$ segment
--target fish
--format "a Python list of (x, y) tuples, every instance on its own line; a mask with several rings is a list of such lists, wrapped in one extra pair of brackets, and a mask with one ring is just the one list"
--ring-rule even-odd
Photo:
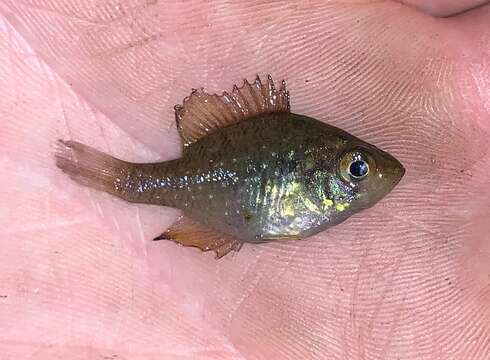
[(217, 259), (233, 251), (238, 251), (244, 243), (257, 244), (275, 241), (305, 239), (343, 222), (354, 214), (371, 207), (392, 191), (406, 173), (403, 165), (392, 155), (334, 126), (308, 116), (294, 113), (290, 109), (290, 96), (284, 80), (277, 87), (270, 74), (262, 80), (258, 75), (253, 83), (245, 79), (240, 87), (234, 85), (231, 92), (224, 91), (221, 95), (207, 93), (204, 88), (194, 89), (175, 109), (176, 126), (182, 142), (182, 157), (172, 160), (150, 163), (133, 163), (125, 161), (73, 140), (58, 140), (55, 149), (56, 166), (78, 184), (111, 194), (128, 202), (172, 207), (180, 210), (183, 216), (153, 240), (170, 240), (182, 245), (214, 252)]

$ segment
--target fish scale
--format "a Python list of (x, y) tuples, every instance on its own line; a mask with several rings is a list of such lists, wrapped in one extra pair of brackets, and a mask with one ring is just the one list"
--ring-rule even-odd
[(212, 96), (202, 89), (196, 90), (175, 108), (177, 127), (182, 139), (183, 151), (181, 158), (164, 162), (140, 164), (126, 162), (75, 141), (58, 141), (56, 155), (57, 165), (74, 180), (83, 185), (104, 191), (131, 202), (168, 206), (180, 209), (183, 216), (155, 240), (172, 240), (182, 245), (197, 247), (204, 251), (212, 250), (219, 257), (240, 249), (243, 243), (261, 243), (270, 241), (301, 239), (318, 233), (330, 227), (341, 223), (352, 215), (375, 204), (391, 191), (404, 175), (405, 169), (393, 156), (340, 129), (313, 118), (290, 112), (289, 96), (284, 80), (277, 89), (269, 75), (264, 82), (258, 76), (253, 84), (247, 81), (240, 87), (234, 86), (232, 92)]

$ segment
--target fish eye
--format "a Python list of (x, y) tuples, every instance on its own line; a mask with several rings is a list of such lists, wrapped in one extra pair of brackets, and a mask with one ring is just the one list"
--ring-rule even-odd
[(340, 160), (339, 167), (340, 174), (346, 181), (351, 182), (357, 182), (362, 180), (368, 176), (371, 169), (375, 169), (376, 167), (375, 162), (372, 156), (367, 152), (362, 150), (358, 150), (350, 151), (344, 154)]
[(349, 173), (349, 175), (357, 179), (359, 179), (363, 178), (368, 174), (369, 170), (369, 166), (367, 162), (363, 160), (356, 160), (351, 162), (348, 169)]

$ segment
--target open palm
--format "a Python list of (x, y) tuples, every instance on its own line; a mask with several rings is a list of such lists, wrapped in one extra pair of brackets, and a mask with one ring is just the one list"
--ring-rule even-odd
[[(489, 5), (444, 20), (395, 2), (253, 2), (107, 1), (59, 0), (42, 2), (5, 0), (0, 3), (0, 76), (3, 94), (0, 98), (1, 181), (0, 202), (0, 354), (6, 359), (42, 358), (219, 359), (490, 359), (490, 159)], [(178, 217), (177, 210), (128, 204), (102, 193), (78, 186), (55, 167), (52, 146), (58, 138), (74, 139), (129, 161), (147, 162), (179, 157), (181, 146), (174, 123), (173, 106), (189, 94), (191, 88), (203, 86), (209, 91), (229, 90), (232, 84), (268, 73), (288, 81), (293, 112), (308, 115), (340, 127), (398, 157), (408, 171), (398, 187), (379, 204), (308, 240), (244, 246), (239, 253), (216, 261), (212, 255), (166, 242), (150, 242)]]

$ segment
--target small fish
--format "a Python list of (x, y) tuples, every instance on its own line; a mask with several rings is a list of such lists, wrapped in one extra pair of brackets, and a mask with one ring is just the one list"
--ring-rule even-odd
[(340, 129), (306, 116), (290, 112), (289, 94), (284, 81), (277, 88), (269, 75), (263, 82), (258, 76), (252, 84), (245, 80), (241, 87), (234, 86), (232, 92), (224, 92), (220, 95), (206, 93), (203, 89), (195, 90), (179, 105), (175, 106), (176, 123), (184, 146), (181, 158), (165, 162), (136, 164), (120, 160), (75, 141), (58, 141), (55, 154), (57, 166), (80, 184), (109, 193), (129, 202), (168, 206), (180, 209), (184, 216), (154, 240), (165, 239), (206, 251), (213, 250), (218, 259), (233, 250), (238, 251), (244, 243), (261, 243), (275, 240), (300, 239), (313, 235), (342, 222), (359, 211), (371, 207), (391, 191), (404, 175), (404, 167), (394, 157)]

